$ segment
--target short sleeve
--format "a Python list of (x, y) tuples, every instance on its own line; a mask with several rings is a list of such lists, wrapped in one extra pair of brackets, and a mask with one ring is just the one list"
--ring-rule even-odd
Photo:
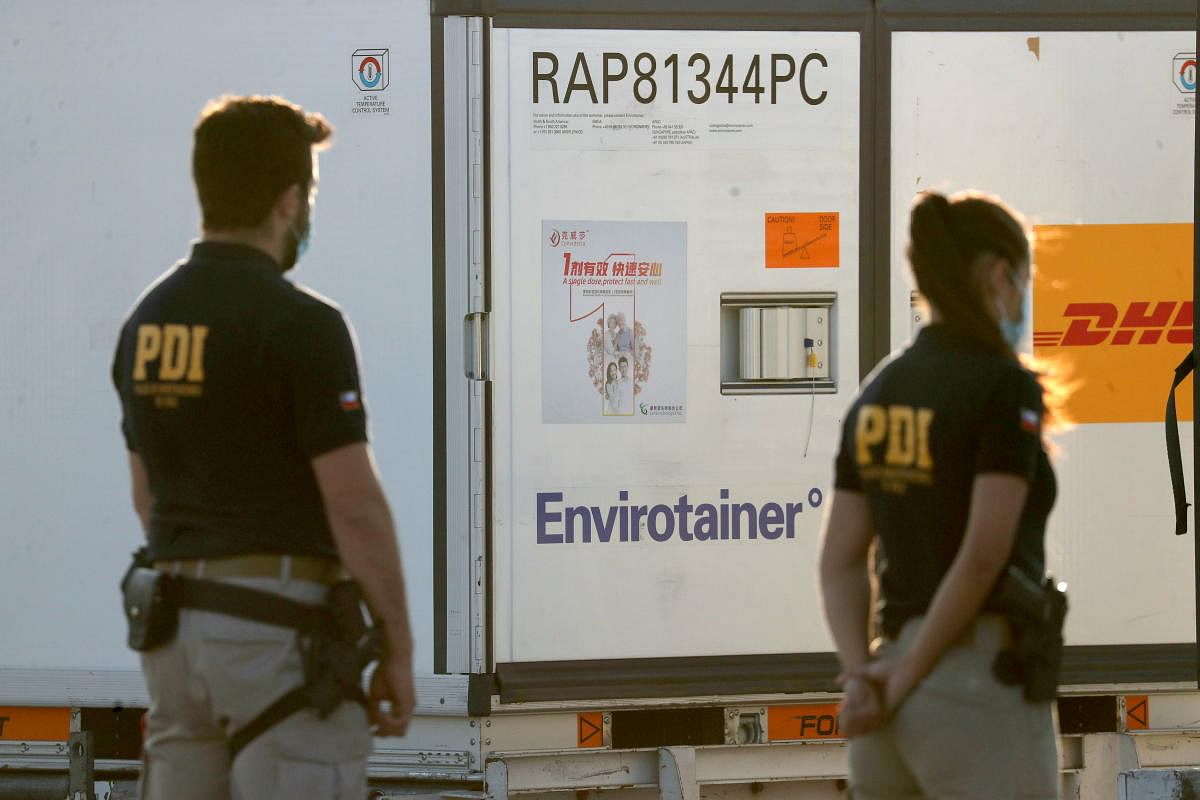
[(1042, 445), (1041, 438), (1044, 409), (1041, 386), (1032, 374), (1024, 370), (1012, 369), (1002, 378), (985, 405), (975, 465), (975, 473), (1005, 473), (1030, 478), (1034, 475)]
[(346, 445), (367, 440), (366, 415), (360, 382), (357, 353), (353, 332), (340, 311), (328, 305), (313, 305), (297, 314), (286, 327), (279, 346), (283, 348), (288, 384), (291, 394), (297, 438), (301, 449), (310, 459)]
[(859, 492), (863, 491), (854, 450), (855, 446), (853, 433), (857, 411), (857, 404), (850, 411), (842, 427), (841, 438), (838, 453), (835, 459), (835, 488), (845, 490)]
[(120, 428), (128, 452), (136, 452), (136, 447), (134, 443), (133, 430), (129, 412), (128, 399), (124, 391), (124, 382), (123, 377), (130, 368), (124, 355), (126, 335), (126, 329), (123, 327), (120, 333), (114, 355), (111, 370), (111, 379), (118, 396), (119, 404), (121, 413)]

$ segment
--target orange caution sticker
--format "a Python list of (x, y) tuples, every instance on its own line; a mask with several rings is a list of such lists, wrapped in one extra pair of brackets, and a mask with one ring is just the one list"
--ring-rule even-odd
[(1147, 695), (1132, 695), (1124, 697), (1125, 709), (1125, 730), (1147, 730), (1149, 726), (1149, 708)]
[(17, 741), (68, 741), (70, 732), (71, 713), (69, 708), (11, 707), (0, 707), (0, 740)]
[(843, 739), (840, 728), (837, 704), (811, 704), (807, 705), (768, 707), (768, 741), (790, 741), (820, 739)]
[(839, 212), (782, 212), (765, 214), (765, 267), (770, 268), (837, 268), (840, 264)]
[(581, 748), (600, 748), (604, 746), (603, 722), (603, 714), (598, 712), (577, 713), (577, 746)]
[[(1035, 357), (1046, 360), (1063, 382), (1074, 387), (1066, 405), (1066, 413), (1075, 424), (1161, 422), (1166, 391), (1173, 371), (1191, 347), (1194, 313), (1192, 297), (1193, 224), (1180, 224), (1047, 225), (1034, 228), (1033, 344)], [(1192, 403), (1179, 401), (1179, 420), (1192, 420)], [(1179, 398), (1190, 396), (1190, 380), (1179, 388)]]

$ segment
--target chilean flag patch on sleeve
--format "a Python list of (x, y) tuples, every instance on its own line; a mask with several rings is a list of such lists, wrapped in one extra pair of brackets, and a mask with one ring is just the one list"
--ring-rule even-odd
[(348, 412), (361, 410), (362, 406), (358, 391), (346, 391), (339, 394), (339, 400), (342, 410)]
[(1023, 431), (1032, 434), (1037, 434), (1040, 427), (1040, 419), (1038, 413), (1031, 409), (1022, 408), (1020, 411), (1020, 426)]

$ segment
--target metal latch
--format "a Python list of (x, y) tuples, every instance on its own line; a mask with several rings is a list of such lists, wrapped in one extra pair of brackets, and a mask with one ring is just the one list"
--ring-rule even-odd
[(490, 350), (489, 323), (489, 314), (485, 312), (473, 312), (465, 316), (463, 341), (464, 345), (464, 370), (467, 380), (486, 381), (490, 379), (490, 371), (489, 354)]
[(69, 757), (68, 800), (96, 800), (94, 787), (95, 775), (95, 734), (91, 731), (77, 731), (69, 734)]

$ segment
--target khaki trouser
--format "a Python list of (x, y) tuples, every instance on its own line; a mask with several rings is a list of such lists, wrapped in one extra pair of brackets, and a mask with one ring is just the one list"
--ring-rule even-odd
[[(311, 709), (300, 710), (252, 741), (231, 764), (225, 737), (250, 722), (267, 706), (304, 681), (294, 630), (209, 612), (182, 609), (175, 641), (142, 655), (142, 666), (152, 704), (147, 719), (141, 797), (150, 800), (267, 800), (301, 798), (316, 800), (361, 800), (367, 795), (366, 762), (373, 742), (365, 710), (357, 702), (345, 701), (324, 721)], [(228, 578), (223, 580), (253, 589), (276, 592), (303, 603), (322, 603), (327, 587), (316, 583), (275, 578)]]
[[(999, 618), (985, 618), (971, 629), (961, 643), (947, 651), (929, 676), (912, 692), (886, 726), (870, 734), (849, 740), (851, 794), (855, 800), (1004, 800), (1020, 798), (1057, 799), (1059, 782), (1055, 712), (1052, 703), (1030, 704), (1023, 699), (1021, 687), (1003, 686), (993, 677), (992, 662), (1005, 641)], [(891, 658), (906, 651), (915, 639), (921, 619), (908, 621), (896, 641), (883, 644), (878, 657)]]

